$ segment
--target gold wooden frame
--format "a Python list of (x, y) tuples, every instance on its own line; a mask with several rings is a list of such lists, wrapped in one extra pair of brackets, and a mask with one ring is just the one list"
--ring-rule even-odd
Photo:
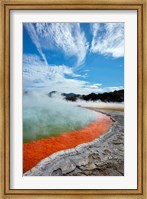
[[(146, 0), (128, 0), (85, 0), (81, 1), (75, 0), (29, 0), (1, 0), (0, 4), (1, 6), (1, 17), (0, 23), (1, 27), (0, 32), (0, 48), (1, 59), (0, 70), (0, 123), (1, 159), (1, 184), (1, 198), (61, 198), (78, 198), (82, 197), (87, 198), (111, 198), (115, 199), (124, 198), (130, 198), (143, 199), (147, 198), (146, 187), (147, 174), (145, 164), (146, 166), (147, 159), (146, 155), (147, 149), (146, 147), (147, 143), (147, 135), (145, 134), (147, 129), (147, 98), (146, 94), (147, 88), (147, 77), (146, 52), (147, 46), (146, 25)], [(22, 10), (24, 9), (76, 9), (74, 10), (83, 9), (90, 10), (94, 9), (103, 10), (137, 10), (138, 14), (138, 84), (138, 186), (137, 190), (12, 190), (9, 186), (10, 172), (9, 168), (10, 158), (9, 149), (10, 137), (9, 133), (10, 127), (9, 123), (10, 121), (10, 75), (10, 54), (9, 52), (10, 46), (9, 38), (10, 34), (9, 25), (10, 10)]]

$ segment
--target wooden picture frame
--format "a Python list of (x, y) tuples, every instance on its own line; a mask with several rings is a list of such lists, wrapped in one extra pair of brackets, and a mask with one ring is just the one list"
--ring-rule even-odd
[[(130, 0), (129, 2), (125, 0), (115, 1), (117, 0), (102, 0), (98, 1), (90, 0), (85, 0), (81, 2), (76, 0), (67, 1), (69, 0), (48, 0), (38, 1), (32, 0), (28, 1), (14, 0), (3, 0), (0, 2), (1, 8), (1, 27), (0, 31), (1, 35), (1, 47), (0, 82), (0, 88), (1, 92), (0, 99), (0, 121), (1, 133), (0, 132), (1, 147), (1, 198), (61, 198), (78, 198), (82, 197), (87, 198), (134, 198), (138, 199), (147, 198), (146, 187), (147, 186), (146, 182), (147, 178), (146, 167), (147, 159), (146, 155), (147, 151), (146, 144), (147, 146), (147, 133), (146, 135), (147, 125), (146, 121), (147, 117), (147, 100), (146, 96), (147, 88), (147, 80), (146, 51), (147, 47), (146, 24), (146, 1), (144, 0), (136, 1), (138, 0)], [(14, 190), (10, 189), (10, 119), (10, 50), (10, 10), (44, 10), (46, 9), (51, 10), (57, 9), (92, 10), (137, 10), (138, 24), (138, 36), (137, 34), (138, 42), (137, 40), (138, 48), (138, 186), (137, 190), (89, 190), (21, 190)]]

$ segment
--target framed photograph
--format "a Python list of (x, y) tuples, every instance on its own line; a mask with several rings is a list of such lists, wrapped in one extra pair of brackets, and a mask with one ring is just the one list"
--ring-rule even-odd
[(1, 1), (1, 65), (0, 69), (1, 85), (1, 155), (1, 197), (46, 198), (81, 198), (146, 198), (146, 137), (145, 133), (146, 127), (146, 80), (147, 76), (146, 63), (146, 1), (139, 1), (131, 0), (129, 4), (125, 1), (102, 1), (98, 2), (92, 1), (57, 1), (48, 0), (44, 1), (9, 1)]

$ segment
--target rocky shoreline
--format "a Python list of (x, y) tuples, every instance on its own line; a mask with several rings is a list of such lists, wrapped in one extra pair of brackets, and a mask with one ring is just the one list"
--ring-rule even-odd
[(110, 116), (113, 122), (112, 127), (104, 134), (100, 137), (90, 142), (83, 144), (79, 145), (75, 148), (58, 152), (46, 158), (41, 161), (34, 167), (23, 175), (26, 176), (123, 176), (124, 174), (124, 113), (116, 111), (102, 111), (94, 110), (103, 113)]

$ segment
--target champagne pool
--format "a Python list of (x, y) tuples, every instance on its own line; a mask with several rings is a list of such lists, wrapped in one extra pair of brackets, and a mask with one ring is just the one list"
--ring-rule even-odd
[(55, 137), (52, 137), (44, 139), (38, 140), (23, 144), (23, 171), (24, 173), (29, 170), (33, 167), (43, 159), (53, 154), (54, 153), (59, 151), (68, 149), (73, 148), (80, 144), (92, 141), (96, 138), (108, 131), (112, 124), (112, 120), (107, 116), (100, 113), (97, 113), (102, 116), (101, 117), (95, 121), (90, 123), (90, 124), (83, 128), (82, 129), (63, 133)]
[(46, 96), (38, 97), (32, 96), (30, 97), (28, 96), (24, 98), (23, 113), (23, 142), (26, 143), (34, 140), (38, 140), (49, 137), (56, 136), (64, 132), (72, 131), (80, 129), (84, 127), (90, 123), (91, 122), (97, 119), (98, 115), (95, 114), (91, 111), (77, 106), (62, 100), (58, 99), (52, 99)]
[(24, 97), (23, 108), (23, 162), (23, 171), (24, 173), (29, 170), (33, 167), (43, 159), (58, 151), (64, 150), (76, 147), (78, 145), (84, 143), (89, 142), (97, 138), (104, 133), (110, 128), (112, 124), (112, 120), (107, 116), (103, 114), (80, 107), (71, 104), (65, 101), (57, 99), (51, 99), (45, 96), (39, 97)]

